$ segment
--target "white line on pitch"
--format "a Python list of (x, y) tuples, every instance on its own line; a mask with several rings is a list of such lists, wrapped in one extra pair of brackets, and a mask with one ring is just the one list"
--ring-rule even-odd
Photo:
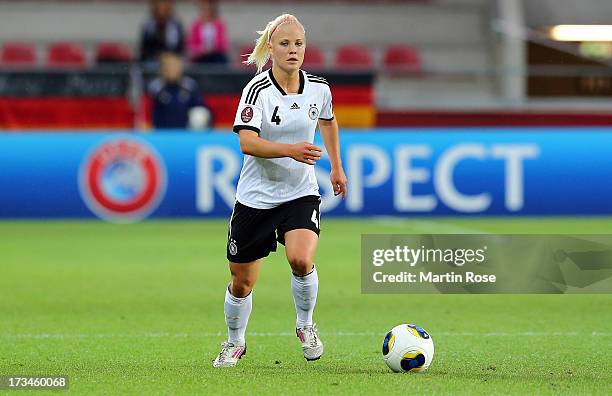
[[(48, 333), (35, 334), (29, 333), (0, 334), (0, 338), (27, 339), (69, 339), (92, 338), (162, 338), (215, 337), (224, 337), (227, 332), (183, 333), (151, 332), (152, 333), (117, 334), (111, 333), (89, 334), (70, 334)], [(470, 337), (539, 337), (562, 336), (576, 336), (607, 337), (612, 336), (612, 332), (603, 332), (594, 331), (590, 332), (440, 332), (433, 334), (434, 338), (439, 337), (465, 336)], [(384, 336), (385, 332), (321, 332), (322, 336), (340, 337), (357, 336), (375, 337), (376, 336)], [(260, 337), (286, 337), (295, 336), (295, 332), (247, 332), (247, 336)]]

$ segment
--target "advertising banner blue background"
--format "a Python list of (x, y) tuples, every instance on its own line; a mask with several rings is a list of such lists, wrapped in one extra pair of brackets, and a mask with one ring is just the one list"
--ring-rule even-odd
[[(315, 167), (321, 188), (323, 213), (340, 216), (387, 215), (612, 215), (612, 130), (591, 128), (519, 128), (467, 129), (381, 129), (365, 131), (346, 131), (341, 134), (342, 156), (350, 193), (345, 201), (333, 196), (328, 177), (330, 166), (325, 157)], [(151, 134), (31, 133), (0, 135), (0, 218), (77, 218), (96, 217), (79, 189), (79, 174), (92, 152), (106, 142), (124, 138), (141, 142), (156, 151), (166, 172), (167, 186), (149, 217), (216, 217), (229, 215), (242, 162), (237, 136), (231, 133), (193, 134), (177, 132)], [(323, 145), (318, 135), (316, 144)]]

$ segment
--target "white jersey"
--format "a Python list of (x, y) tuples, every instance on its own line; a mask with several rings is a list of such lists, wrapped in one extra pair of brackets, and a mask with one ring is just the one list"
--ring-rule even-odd
[[(318, 119), (330, 120), (334, 118), (330, 88), (326, 80), (300, 70), (300, 86), (297, 94), (286, 94), (274, 78), (271, 69), (254, 77), (243, 90), (233, 127), (234, 133), (244, 129), (257, 132), (261, 138), (275, 142), (291, 144), (302, 142), (313, 142)], [(261, 158), (245, 154), (237, 189), (237, 200), (247, 206), (260, 209), (267, 209), (275, 207), (285, 202), (309, 195), (320, 195), (314, 171), (314, 166), (299, 162), (291, 158)]]

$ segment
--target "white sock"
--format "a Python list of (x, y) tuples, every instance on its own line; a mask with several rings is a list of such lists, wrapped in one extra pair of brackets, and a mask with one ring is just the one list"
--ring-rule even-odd
[(309, 326), (313, 324), (313, 314), (316, 303), (318, 291), (318, 275), (315, 267), (313, 265), (313, 270), (309, 273), (302, 277), (292, 274), (291, 283), (291, 287), (296, 309), (297, 318), (296, 319), (296, 327), (301, 328), (305, 326)]
[(252, 309), (252, 292), (245, 297), (241, 298), (233, 296), (230, 292), (228, 287), (226, 290), (224, 306), (225, 320), (228, 327), (228, 341), (233, 343), (236, 345), (245, 345), (245, 334), (248, 322)]

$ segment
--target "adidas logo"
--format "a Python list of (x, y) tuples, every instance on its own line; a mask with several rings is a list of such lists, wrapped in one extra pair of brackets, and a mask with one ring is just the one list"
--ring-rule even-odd
[(300, 109), (300, 108), (297, 103), (294, 102), (292, 106), (291, 105), (290, 109)]

